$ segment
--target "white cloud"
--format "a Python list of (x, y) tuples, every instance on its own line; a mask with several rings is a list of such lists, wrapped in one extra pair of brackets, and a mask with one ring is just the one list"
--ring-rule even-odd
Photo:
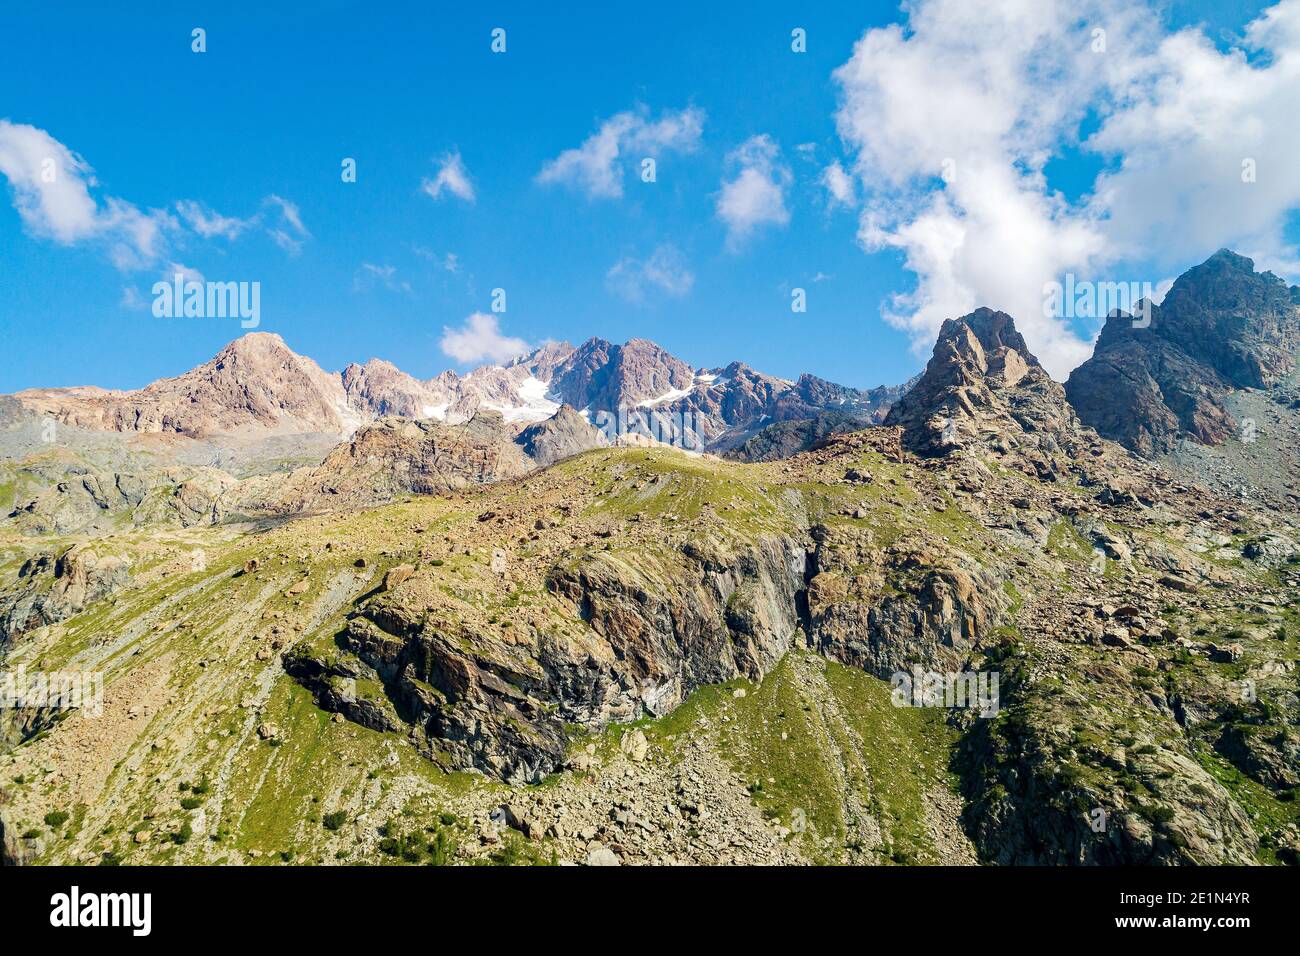
[(606, 286), (613, 293), (632, 303), (643, 303), (655, 293), (662, 293), (670, 297), (679, 298), (687, 295), (693, 286), (694, 277), (680, 251), (674, 246), (666, 244), (660, 246), (647, 258), (643, 260), (627, 257), (618, 261), (606, 274)]
[(14, 206), (30, 233), (67, 245), (88, 240), (104, 244), (112, 261), (122, 270), (142, 268), (156, 261), (165, 247), (165, 232), (178, 226), (167, 212), (158, 209), (145, 212), (125, 200), (107, 196), (101, 205), (90, 193), (98, 184), (88, 163), (45, 131), (32, 126), (0, 120), (0, 170), (12, 188)]
[(730, 153), (726, 162), (736, 169), (731, 179), (723, 181), (716, 207), (717, 216), (726, 224), (728, 232), (727, 243), (730, 249), (736, 250), (760, 227), (766, 225), (786, 225), (790, 218), (785, 202), (785, 192), (792, 180), (791, 170), (781, 161), (779, 147), (767, 134), (752, 136)]
[(474, 188), (458, 151), (453, 151), (444, 156), (440, 163), (437, 175), (431, 179), (426, 177), (421, 184), (421, 189), (433, 199), (440, 199), (444, 190), (467, 202), (473, 203), (476, 197)]
[(645, 108), (618, 113), (608, 119), (578, 147), (569, 149), (544, 164), (537, 177), (538, 182), (545, 185), (562, 184), (581, 190), (590, 198), (618, 198), (623, 195), (624, 166), (618, 161), (623, 154), (632, 154), (633, 158), (656, 157), (667, 150), (688, 153), (698, 148), (705, 119), (705, 112), (693, 106), (677, 111), (665, 111), (658, 120), (650, 122)]
[(0, 120), (0, 171), (9, 180), (14, 196), (14, 205), (26, 225), (32, 232), (68, 244), (96, 234), (101, 228), (98, 219), (100, 212), (87, 187), (96, 185), (92, 170), (86, 162), (44, 131), (28, 125), (13, 124), (6, 120)]
[(186, 283), (193, 282), (201, 284), (206, 282), (205, 276), (197, 270), (177, 262), (172, 262), (167, 267), (162, 277), (163, 281), (172, 282), (175, 276), (179, 274), (182, 278), (182, 282)]
[(856, 187), (853, 179), (843, 168), (840, 162), (836, 160), (826, 167), (823, 171), (820, 181), (830, 195), (832, 205), (852, 206), (856, 204)]
[[(1126, 260), (1182, 268), (1226, 244), (1269, 263), (1297, 259), (1282, 239), (1282, 223), (1300, 201), (1300, 128), (1289, 118), (1300, 95), (1300, 0), (1285, 0), (1247, 28), (1242, 50), (1219, 51), (1197, 30), (1162, 35), (1159, 10), (1116, 0), (1016, 0), (976, 6), (957, 0), (920, 0), (907, 8), (908, 24), (870, 30), (857, 42), (851, 59), (834, 73), (842, 93), (837, 122), (842, 139), (856, 152), (852, 170), (863, 193), (858, 236), (868, 249), (898, 249), (918, 279), (914, 291), (897, 296), (884, 311), (887, 319), (912, 333), (919, 350), (927, 351), (941, 322), (983, 304), (1011, 312), (1048, 370), (1061, 377), (1091, 353), (1091, 342), (1043, 311), (1043, 285), (1068, 273), (1099, 280), (1153, 281), (1160, 277), (1122, 274)], [(1073, 203), (1048, 186), (1046, 161), (1074, 144), (1110, 160), (1088, 196)], [(1242, 159), (1257, 158), (1258, 183), (1241, 183)], [(1080, 144), (1080, 125), (1089, 114), (1102, 118), (1098, 131)], [(1097, 29), (1104, 30), (1105, 51), (1096, 51)]]
[[(1282, 235), (1288, 214), (1300, 207), (1300, 127), (1295, 118), (1300, 96), (1300, 2), (1289, 0), (1268, 9), (1247, 26), (1238, 48), (1222, 54), (1201, 31), (1184, 30), (1164, 38), (1116, 87), (1124, 107), (1112, 113), (1085, 145), (1121, 163), (1097, 179), (1094, 204), (1098, 215), (1105, 215), (1106, 237), (1127, 255), (1147, 248), (1156, 236), (1163, 263), (1174, 264), (1226, 245), (1256, 258), (1261, 266), (1300, 275), (1297, 251)], [(1243, 182), (1243, 162), (1253, 163), (1255, 182)]]
[(190, 229), (203, 238), (220, 237), (233, 240), (258, 221), (256, 216), (246, 220), (221, 215), (200, 202), (191, 200), (181, 200), (174, 205), (181, 219)]
[(523, 339), (502, 335), (497, 318), (491, 314), (476, 312), (467, 317), (463, 326), (457, 329), (444, 326), (440, 345), (444, 353), (459, 362), (467, 364), (488, 360), (501, 364), (528, 351), (528, 344)]
[(232, 240), (255, 226), (265, 225), (267, 234), (288, 253), (296, 256), (310, 235), (295, 204), (273, 193), (263, 200), (261, 210), (247, 220), (224, 216), (197, 200), (182, 200), (175, 202), (176, 216), (164, 209), (143, 210), (127, 200), (110, 196), (97, 199), (92, 192), (99, 186), (90, 164), (42, 129), (0, 119), (0, 171), (10, 183), (14, 205), (29, 232), (65, 245), (86, 242), (99, 246), (117, 268), (125, 272), (152, 269), (174, 252), (172, 245), (185, 246), (187, 238), (211, 239), (217, 236)]

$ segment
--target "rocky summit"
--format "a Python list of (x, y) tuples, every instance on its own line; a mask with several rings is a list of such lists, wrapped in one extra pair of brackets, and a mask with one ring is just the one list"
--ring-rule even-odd
[(1296, 411), (1300, 406), (1296, 358), (1300, 348), (1300, 291), (1269, 272), (1256, 272), (1252, 260), (1224, 249), (1178, 278), (1160, 304), (1149, 304), (1149, 314), (1138, 318), (1118, 311), (1107, 320), (1092, 357), (1073, 371), (1065, 388), (1081, 419), (1103, 435), (1141, 454), (1208, 481), (1226, 493), (1261, 497), (1296, 508), (1300, 462), (1296, 452)]
[[(741, 365), (695, 369), (647, 341), (550, 346), (510, 364), (422, 381), (376, 360), (331, 376), (269, 336), (244, 337), (200, 370), (133, 392), (41, 389), (2, 403), (6, 516), (0, 523), (0, 656), (13, 700), (0, 725), (0, 842), (4, 863), (403, 863), (1300, 864), (1300, 517), (1289, 477), (1258, 464), (1295, 424), (1296, 291), (1224, 252), (1177, 281), (1144, 329), (1117, 315), (1065, 387), (1048, 376), (1008, 314), (985, 308), (944, 322), (925, 370), (908, 387), (862, 392), (815, 379), (776, 380)], [(694, 417), (704, 449), (603, 431), (594, 413), (622, 407)], [(23, 682), (35, 674), (89, 679), (55, 700)], [(65, 437), (51, 448), (32, 437), (47, 417)]]

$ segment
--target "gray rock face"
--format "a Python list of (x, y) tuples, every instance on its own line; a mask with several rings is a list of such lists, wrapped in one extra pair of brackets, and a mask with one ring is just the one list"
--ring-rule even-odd
[[(869, 538), (840, 535), (833, 559), (823, 529), (806, 537), (769, 536), (740, 547), (706, 535), (689, 542), (653, 575), (605, 552), (588, 553), (571, 565), (556, 566), (546, 575), (546, 588), (586, 626), (579, 635), (546, 634), (521, 643), (500, 630), (469, 626), (449, 607), (416, 610), (412, 594), (400, 590), (373, 598), (348, 625), (341, 644), (356, 659), (351, 672), (320, 662), (295, 660), (290, 669), (312, 687), (324, 704), (358, 710), (354, 701), (341, 701), (329, 678), (373, 674), (384, 684), (396, 710), (430, 753), (456, 768), (474, 767), (513, 782), (534, 782), (564, 764), (565, 724), (597, 729), (609, 723), (669, 713), (694, 689), (741, 676), (760, 681), (796, 643), (815, 646), (828, 656), (884, 676), (913, 665), (956, 670), (1002, 611), (1000, 580), (954, 552), (946, 565), (920, 570), (927, 555), (903, 547), (884, 557), (878, 583), (897, 592), (886, 600), (862, 591), (829, 596), (824, 584), (854, 547), (870, 552)], [(374, 727), (375, 715), (367, 712), (359, 719)]]
[(1149, 327), (1124, 314), (1116, 313), (1107, 320), (1092, 357), (1072, 372), (1065, 389), (1082, 420), (1103, 435), (1147, 457), (1170, 453), (1184, 437), (1206, 445), (1218, 445), (1234, 434), (1237, 424), (1227, 406), (1227, 398), (1234, 390), (1270, 388), (1292, 370), (1300, 343), (1300, 289), (1289, 287), (1273, 273), (1255, 273), (1252, 260), (1224, 249), (1180, 277), (1159, 306), (1151, 306)]
[(513, 782), (536, 781), (563, 764), (566, 723), (598, 728), (610, 722), (669, 712), (694, 688), (742, 675), (758, 678), (788, 651), (797, 626), (795, 596), (803, 581), (803, 546), (785, 539), (771, 539), (740, 552), (701, 549), (683, 557), (672, 588), (657, 588), (630, 566), (595, 553), (570, 568), (554, 568), (545, 585), (584, 619), (590, 629), (578, 639), (541, 635), (535, 644), (517, 645), (498, 633), (470, 629), (447, 616), (416, 614), (400, 593), (375, 599), (348, 625), (343, 646), (382, 678), (398, 711), (430, 749), (458, 768), (475, 767)]
[[(977, 645), (987, 641), (1006, 604), (1001, 574), (958, 553), (946, 554), (907, 546), (874, 549), (868, 537), (816, 527), (812, 530), (817, 543), (812, 555), (808, 593), (809, 633), (815, 647), (828, 656), (888, 680), (895, 673), (917, 665), (945, 672), (960, 671)], [(875, 570), (864, 574), (853, 570), (865, 564)]]
[(1099, 453), (1097, 435), (1081, 426), (1060, 385), (1052, 379), (1029, 350), (1009, 315), (982, 308), (964, 317), (947, 320), (941, 328), (933, 355), (919, 381), (890, 410), (885, 423), (903, 428), (903, 446), (923, 457), (944, 457), (960, 451), (994, 455), (1039, 478), (1054, 480), (1075, 470), (1077, 463)]
[(122, 473), (67, 473), (29, 500), (20, 502), (9, 516), (17, 527), (27, 534), (67, 534), (106, 529), (123, 519), (135, 524), (160, 522), (188, 527), (210, 523), (216, 519), (220, 497), (239, 483), (234, 477), (216, 469), (169, 468), (140, 474)]
[(723, 456), (731, 460), (753, 462), (780, 460), (815, 447), (824, 440), (834, 435), (859, 430), (867, 425), (860, 416), (832, 411), (820, 413), (811, 418), (801, 418), (778, 422), (763, 428), (736, 447), (724, 452)]
[(516, 440), (528, 457), (539, 467), (546, 467), (560, 460), (607, 444), (602, 433), (569, 405), (564, 405), (548, 420), (525, 428)]
[(129, 563), (121, 557), (96, 552), (90, 545), (76, 545), (57, 557), (47, 553), (28, 560), (20, 570), (18, 584), (7, 593), (0, 593), (0, 652), (28, 631), (64, 620), (126, 585), (130, 577)]

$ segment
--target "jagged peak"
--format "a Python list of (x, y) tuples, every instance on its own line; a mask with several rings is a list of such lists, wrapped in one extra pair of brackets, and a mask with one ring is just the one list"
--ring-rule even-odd
[(960, 343), (967, 331), (972, 336), (987, 356), (1005, 348), (1017, 352), (1030, 366), (1040, 366), (1039, 361), (1029, 349), (1023, 337), (1016, 328), (1014, 320), (1009, 314), (986, 307), (981, 307), (964, 316), (946, 320), (940, 330), (936, 344), (935, 356), (945, 343)]

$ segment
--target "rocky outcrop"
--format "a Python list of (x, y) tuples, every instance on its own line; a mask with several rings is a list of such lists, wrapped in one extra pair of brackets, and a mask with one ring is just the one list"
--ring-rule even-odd
[(1228, 398), (1235, 390), (1269, 388), (1292, 371), (1300, 344), (1300, 291), (1269, 272), (1255, 273), (1252, 260), (1222, 249), (1204, 263), (1180, 276), (1160, 305), (1150, 305), (1149, 323), (1120, 312), (1108, 317), (1091, 358), (1073, 371), (1065, 388), (1081, 419), (1105, 436), (1148, 458), (1171, 452), (1183, 438), (1207, 445), (1219, 445), (1236, 432), (1238, 424), (1228, 407)]
[(546, 467), (560, 460), (607, 444), (604, 435), (569, 405), (563, 405), (551, 418), (526, 428), (519, 435), (517, 441), (524, 453), (539, 467)]
[(535, 781), (563, 765), (569, 725), (591, 729), (670, 712), (694, 689), (740, 676), (760, 681), (794, 645), (811, 645), (828, 656), (883, 676), (914, 665), (957, 671), (1005, 607), (999, 578), (954, 551), (945, 566), (923, 567), (926, 554), (904, 546), (884, 550), (878, 579), (836, 590), (827, 583), (863, 554), (875, 555), (868, 536), (832, 535), (820, 525), (807, 536), (766, 536), (746, 545), (703, 533), (651, 567), (604, 551), (588, 551), (547, 571), (544, 586), (569, 628), (522, 629), (479, 624), (459, 604), (412, 581), (373, 597), (349, 623), (339, 642), (350, 662), (294, 659), (289, 668), (327, 705), (371, 726), (389, 726), (389, 716), (339, 690), (341, 681), (374, 678), (427, 753), (453, 768), (474, 767), (512, 782)]
[(1009, 315), (982, 307), (966, 317), (944, 321), (933, 354), (921, 378), (889, 411), (885, 424), (903, 428), (903, 446), (923, 457), (943, 457), (960, 451), (995, 456), (1040, 479), (1054, 480), (1076, 470), (1079, 463), (1103, 452), (1096, 435), (1082, 426), (1061, 389), (1031, 353)]
[(10, 516), (16, 527), (27, 534), (63, 534), (105, 530), (123, 521), (138, 525), (150, 523), (177, 524), (184, 527), (210, 523), (218, 516), (218, 503), (223, 495), (239, 484), (235, 478), (217, 469), (193, 469), (174, 468), (140, 474), (118, 473), (78, 474), (73, 470), (27, 501), (18, 503)]
[(435, 494), (521, 476), (533, 467), (498, 413), (482, 411), (461, 425), (387, 418), (359, 429), (351, 440), (337, 447), (319, 466), (294, 472), (290, 477), (267, 476), (247, 481), (224, 499), (220, 508), (226, 516), (267, 513), (283, 514), (373, 505), (411, 494)]
[(514, 782), (535, 781), (563, 765), (567, 723), (596, 729), (610, 722), (668, 713), (694, 688), (740, 675), (759, 678), (788, 651), (797, 626), (796, 595), (802, 585), (804, 552), (797, 542), (775, 537), (736, 552), (699, 546), (672, 568), (673, 588), (659, 587), (634, 566), (599, 553), (551, 571), (545, 584), (560, 607), (586, 626), (570, 632), (535, 633), (524, 636), (469, 624), (453, 604), (419, 610), (411, 606), (412, 594), (400, 588), (371, 600), (346, 628), (341, 645), (381, 680), (398, 714), (411, 725), (425, 750), (456, 768), (474, 767)]
[[(989, 861), (1004, 865), (1091, 865), (1254, 864), (1260, 843), (1251, 821), (1224, 786), (1198, 762), (1173, 726), (1172, 714), (1144, 713), (1144, 726), (1161, 737), (1161, 744), (1138, 744), (1120, 721), (1116, 709), (1098, 709), (1093, 701), (1064, 701), (1062, 705), (1087, 708), (1090, 719), (1082, 730), (1053, 710), (1049, 699), (1026, 683), (1030, 672), (1017, 668), (1012, 645), (1005, 646), (1008, 653), (995, 660), (1005, 674), (1000, 689), (1004, 714), (996, 721), (977, 721), (964, 737), (958, 760), (968, 796), (967, 825)], [(1085, 731), (1092, 739), (1108, 742), (1100, 753), (1083, 740)]]
[(57, 557), (51, 552), (42, 552), (28, 559), (19, 570), (17, 583), (7, 592), (0, 592), (0, 652), (29, 631), (65, 620), (126, 585), (130, 578), (130, 564), (126, 559), (97, 550), (97, 545), (75, 545)]
[(962, 670), (977, 646), (988, 642), (1006, 604), (1002, 574), (954, 551), (946, 554), (926, 546), (901, 543), (885, 548), (873, 547), (870, 535), (854, 529), (834, 531), (821, 525), (811, 529), (816, 544), (811, 555), (807, 596), (807, 625), (812, 644), (824, 655), (887, 679), (916, 665), (949, 674)]

